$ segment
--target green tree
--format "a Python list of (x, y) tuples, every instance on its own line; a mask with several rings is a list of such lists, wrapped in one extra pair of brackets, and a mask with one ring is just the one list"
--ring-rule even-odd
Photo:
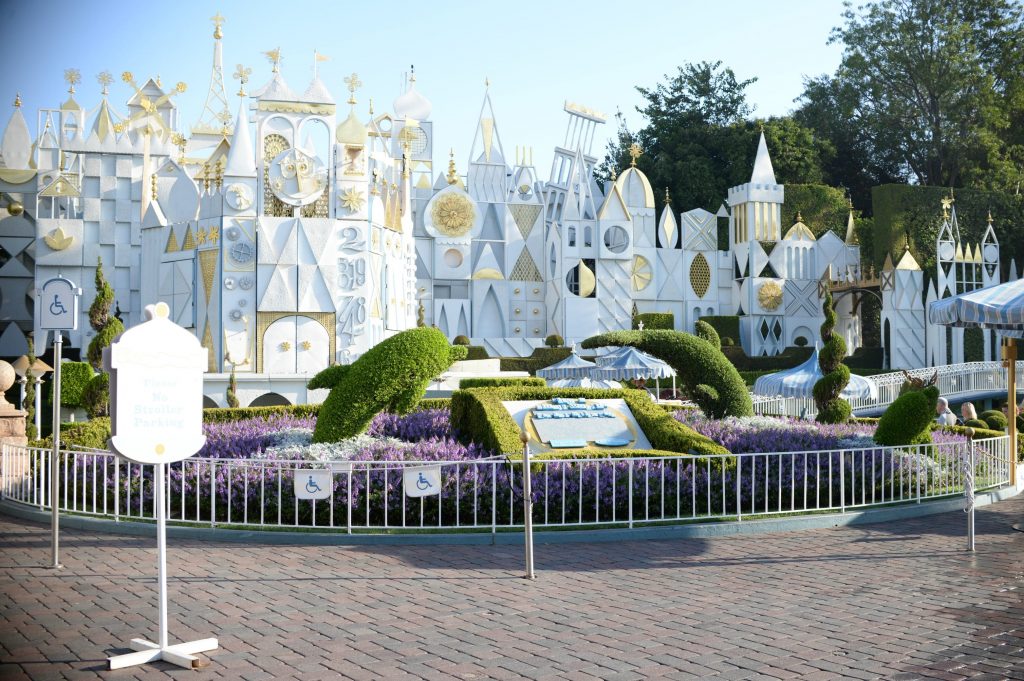
[(235, 367), (232, 363), (232, 365), (225, 397), (228, 408), (238, 408), (240, 404), (237, 395), (237, 383)]
[(821, 423), (843, 423), (849, 420), (851, 412), (850, 404), (839, 396), (846, 387), (850, 377), (850, 369), (842, 363), (846, 353), (846, 344), (842, 337), (834, 331), (837, 316), (834, 310), (831, 292), (826, 292), (822, 307), (824, 321), (820, 328), (822, 347), (818, 355), (819, 366), (823, 375), (813, 386), (813, 395), (818, 412), (816, 420)]
[[(846, 165), (832, 169), (851, 171), (848, 178), (857, 185), (858, 199), (864, 191), (863, 182), (884, 182), (884, 174), (896, 173), (899, 178), (921, 184), (948, 186), (968, 185), (1008, 189), (1020, 182), (1024, 145), (1024, 79), (1020, 70), (1024, 59), (1024, 9), (1012, 0), (879, 0), (857, 8), (846, 2), (842, 26), (835, 28), (829, 40), (845, 48), (836, 76), (808, 80), (798, 118), (832, 141)], [(852, 171), (858, 165), (864, 172)]]
[(113, 289), (103, 274), (102, 258), (98, 258), (95, 275), (95, 282), (96, 294), (89, 310), (89, 316), (90, 324), (96, 333), (87, 349), (87, 357), (90, 364), (98, 371), (102, 372), (102, 352), (104, 348), (109, 346), (114, 339), (124, 331), (124, 327), (120, 320), (110, 314), (110, 309), (114, 299), (114, 293)]

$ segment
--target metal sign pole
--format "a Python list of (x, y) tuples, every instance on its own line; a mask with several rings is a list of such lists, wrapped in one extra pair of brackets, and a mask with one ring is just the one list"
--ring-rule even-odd
[(531, 580), (535, 579), (533, 551), (532, 504), (532, 493), (530, 463), (530, 453), (527, 434), (524, 430), (521, 434), (521, 440), (523, 444), (523, 494), (524, 516), (524, 530), (526, 571), (525, 578)]
[(157, 507), (158, 570), (159, 612), (159, 648), (165, 651), (168, 647), (168, 637), (166, 559), (166, 512), (164, 495), (165, 491), (165, 472), (166, 464), (160, 463), (154, 466), (156, 474), (156, 490), (154, 502)]
[(974, 495), (975, 487), (975, 451), (973, 438), (975, 434), (972, 428), (967, 428), (968, 444), (968, 459), (966, 463), (967, 468), (964, 477), (965, 511), (968, 516), (967, 550), (971, 552), (975, 552), (975, 499)]
[(52, 563), (51, 568), (58, 569), (62, 567), (59, 561), (59, 470), (58, 464), (60, 449), (61, 364), (62, 358), (62, 333), (57, 330), (53, 346), (54, 351), (53, 386), (53, 445), (50, 470), (51, 529), (52, 537)]

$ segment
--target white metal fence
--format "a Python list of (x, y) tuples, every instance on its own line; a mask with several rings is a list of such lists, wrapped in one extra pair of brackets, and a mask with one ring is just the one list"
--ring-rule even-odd
[[(757, 517), (854, 509), (963, 494), (970, 445), (965, 442), (919, 446), (731, 455), (571, 459), (536, 457), (530, 462), (534, 521), (537, 526), (591, 526)], [(443, 529), (490, 530), (522, 526), (522, 461), (515, 458), (450, 461), (355, 461), (333, 465), (331, 498), (320, 501), (299, 500), (294, 495), (293, 476), (328, 464), (297, 461), (192, 458), (168, 466), (166, 497), (170, 522), (208, 526), (225, 525), (269, 528), (312, 527), (352, 531)], [(59, 507), (64, 512), (133, 520), (155, 518), (153, 466), (129, 463), (106, 451), (65, 451), (57, 462), (61, 477)], [(42, 509), (49, 508), (50, 450), (5, 445), (2, 450), (2, 498)], [(1009, 479), (1009, 437), (975, 441), (974, 487), (978, 490), (1006, 485)], [(441, 490), (438, 496), (409, 498), (402, 485), (406, 466), (441, 466)]]
[[(1001, 362), (972, 362), (939, 367), (915, 369), (906, 372), (917, 378), (930, 379), (937, 371), (939, 394), (954, 402), (959, 397), (985, 392), (1005, 392), (1007, 388), (1007, 373)], [(753, 395), (754, 409), (757, 414), (773, 416), (804, 417), (811, 418), (817, 414), (813, 398), (777, 397)], [(878, 397), (874, 399), (854, 399), (848, 400), (854, 410), (885, 407), (895, 401), (906, 378), (901, 371), (864, 377), (878, 386)], [(1018, 361), (1016, 374), (1024, 376), (1024, 361)]]

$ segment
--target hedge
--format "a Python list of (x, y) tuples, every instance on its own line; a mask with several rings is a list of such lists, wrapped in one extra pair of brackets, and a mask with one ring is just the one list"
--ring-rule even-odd
[(728, 337), (738, 344), (740, 340), (739, 317), (734, 315), (727, 316), (702, 316), (700, 320), (710, 325), (718, 334), (720, 338)]
[(1008, 427), (1008, 423), (1007, 416), (999, 410), (987, 410), (979, 413), (979, 419), (987, 423), (990, 429), (1002, 432)]
[(843, 359), (843, 363), (852, 369), (856, 368), (863, 369), (882, 369), (884, 361), (884, 348), (878, 347), (862, 347), (856, 349), (852, 354)]
[(606, 346), (633, 346), (666, 362), (677, 372), (677, 382), (709, 418), (717, 419), (727, 416), (753, 416), (752, 401), (744, 383), (736, 368), (728, 362), (720, 350), (704, 340), (687, 333), (666, 330), (642, 331), (619, 331), (602, 334), (587, 339), (581, 344), (585, 348), (596, 348)]
[[(465, 346), (451, 346), (442, 332), (434, 327), (420, 327), (401, 332), (377, 344), (365, 353), (344, 372), (333, 386), (321, 408), (314, 432), (314, 442), (338, 441), (364, 432), (375, 415), (383, 411), (406, 413), (415, 407), (424, 394), (431, 380), (450, 367), (453, 361), (466, 356)], [(317, 382), (319, 375), (310, 382)], [(335, 368), (330, 366), (325, 372)]]
[(938, 387), (932, 385), (920, 390), (910, 390), (902, 394), (888, 407), (879, 420), (874, 437), (875, 442), (888, 446), (898, 446), (931, 443), (930, 429), (935, 417), (935, 409), (939, 393)]
[(288, 415), (297, 417), (318, 416), (321, 404), (300, 404), (295, 405), (231, 408), (207, 408), (203, 410), (203, 423), (224, 423), (259, 418), (264, 419), (279, 415)]
[(93, 376), (86, 385), (82, 393), (81, 399), (84, 407), (91, 418), (103, 417), (109, 415), (109, 375), (105, 373), (98, 373)]
[[(111, 423), (109, 417), (99, 417), (86, 421), (81, 421), (61, 424), (61, 446), (70, 449), (79, 448), (89, 448), (106, 450), (111, 432)], [(36, 441), (32, 446), (53, 447), (52, 434), (40, 441)]]
[(845, 191), (832, 186), (817, 184), (794, 184), (786, 183), (784, 202), (780, 210), (782, 222), (781, 229), (783, 236), (796, 221), (797, 213), (801, 214), (802, 221), (812, 232), (819, 239), (826, 231), (833, 230), (840, 238), (845, 239), (845, 230), (848, 218), (849, 206)]
[(467, 353), (466, 360), (482, 360), (489, 359), (489, 355), (486, 349), (482, 346), (471, 346), (473, 345), (467, 347)]
[(466, 378), (461, 380), (459, 385), (460, 389), (490, 387), (518, 387), (533, 386), (546, 387), (546, 382), (543, 378), (531, 377), (507, 377), (503, 378), (495, 377), (481, 377), (479, 378)]
[(500, 371), (524, 371), (533, 375), (538, 370), (556, 363), (568, 357), (572, 353), (571, 348), (563, 347), (537, 347), (529, 357), (524, 358), (516, 357), (500, 359)]
[(717, 348), (721, 349), (721, 338), (713, 326), (699, 319), (695, 322), (694, 329), (694, 335), (707, 341)]
[(458, 429), (458, 435), (463, 442), (475, 442), (494, 452), (510, 454), (521, 451), (520, 428), (502, 403), (506, 401), (549, 400), (555, 397), (598, 399), (623, 399), (632, 412), (638, 424), (652, 445), (657, 449), (680, 453), (694, 451), (701, 454), (728, 454), (727, 450), (676, 420), (670, 413), (653, 402), (644, 392), (635, 390), (605, 390), (595, 389), (522, 387), (524, 388), (475, 388), (456, 391), (452, 396), (451, 419)]
[(769, 370), (776, 371), (794, 367), (809, 359), (813, 352), (813, 347), (788, 347), (781, 354), (773, 356), (752, 357), (747, 355), (740, 345), (734, 346), (724, 346), (720, 349), (724, 355), (738, 370), (747, 371)]
[[(70, 408), (85, 408), (83, 397), (86, 387), (95, 374), (89, 362), (62, 362), (61, 367), (61, 405)], [(51, 390), (48, 390), (48, 402), (52, 403), (52, 382), (49, 382)]]
[(643, 322), (644, 326), (644, 330), (654, 330), (658, 329), (665, 330), (674, 330), (674, 314), (669, 312), (662, 313), (654, 312), (649, 313), (639, 313), (633, 317), (633, 329), (639, 329), (639, 323)]

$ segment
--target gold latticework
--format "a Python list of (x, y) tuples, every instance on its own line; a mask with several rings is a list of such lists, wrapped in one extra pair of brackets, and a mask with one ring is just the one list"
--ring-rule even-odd
[(691, 264), (689, 275), (691, 286), (694, 292), (699, 298), (703, 298), (709, 290), (711, 282), (711, 271), (706, 258), (703, 253), (698, 253), (694, 258)]
[(177, 252), (180, 250), (179, 246), (173, 227), (169, 227), (169, 235), (165, 249), (165, 253), (172, 253)]
[(434, 226), (437, 230), (448, 236), (463, 236), (471, 229), (475, 220), (475, 208), (472, 201), (465, 195), (454, 192), (450, 192), (440, 195), (432, 206), (431, 215)]
[(318, 198), (312, 203), (302, 207), (301, 212), (302, 217), (309, 218), (329, 218), (329, 200), (330, 190), (324, 190)]
[(213, 287), (217, 261), (219, 256), (217, 249), (207, 249), (198, 252), (198, 256), (203, 284), (206, 303), (209, 307)]
[(530, 254), (528, 249), (524, 247), (512, 271), (510, 280), (525, 281), (541, 282), (543, 280), (534, 260)]
[(631, 270), (631, 282), (634, 291), (641, 291), (647, 288), (652, 280), (653, 276), (652, 268), (649, 261), (643, 256), (639, 255), (635, 255), (633, 259)]
[(192, 250), (196, 248), (196, 242), (194, 236), (190, 227), (186, 227), (186, 231), (181, 248), (182, 251)]
[(510, 204), (508, 208), (513, 217), (517, 227), (524, 239), (528, 237), (540, 213), (542, 207), (537, 204)]
[(265, 165), (264, 170), (263, 215), (274, 217), (291, 217), (294, 209), (276, 197), (270, 185), (269, 170), (269, 161), (290, 147), (286, 138), (277, 134), (269, 134), (264, 139), (263, 156)]
[(207, 371), (214, 374), (217, 370), (215, 359), (215, 353), (210, 322), (208, 316), (205, 321), (205, 328), (202, 339), (202, 347), (208, 351), (208, 366)]

